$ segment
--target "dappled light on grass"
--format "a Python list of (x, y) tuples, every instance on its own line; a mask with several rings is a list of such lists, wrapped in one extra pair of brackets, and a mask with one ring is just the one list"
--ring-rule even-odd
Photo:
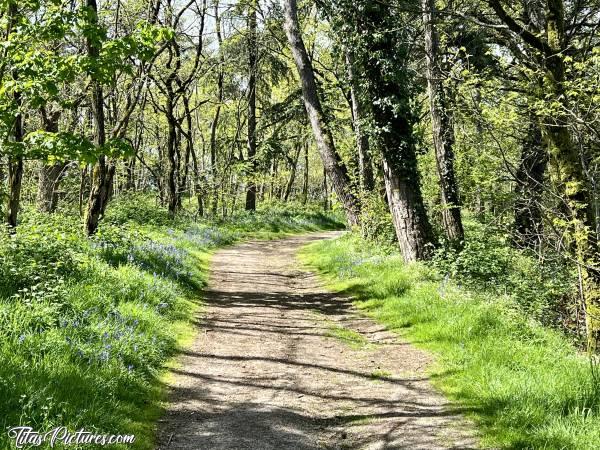
[(474, 292), (460, 287), (423, 264), (404, 265), (398, 256), (350, 235), (337, 240), (315, 243), (304, 251), (303, 258), (313, 267), (325, 274), (336, 289), (352, 294), (358, 307), (414, 343), (438, 354), (437, 363), (432, 367), (434, 379), (441, 389), (462, 405), (476, 411), (472, 414), (481, 427), (486, 443), (504, 448), (596, 449), (600, 440), (600, 386), (593, 381), (588, 359), (579, 354), (561, 333), (544, 327), (523, 313), (520, 305), (511, 297)]

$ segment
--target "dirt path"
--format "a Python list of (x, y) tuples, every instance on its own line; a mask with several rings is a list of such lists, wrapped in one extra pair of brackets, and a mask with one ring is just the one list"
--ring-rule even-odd
[(171, 388), (169, 408), (159, 427), (159, 449), (251, 449), (255, 450), (372, 449), (475, 449), (475, 440), (466, 422), (448, 410), (448, 403), (431, 388), (424, 370), (430, 359), (426, 354), (398, 340), (379, 325), (357, 314), (348, 300), (325, 291), (316, 276), (301, 269), (295, 255), (300, 247), (314, 240), (334, 237), (337, 233), (321, 233), (269, 242), (250, 242), (220, 251), (214, 257), (206, 307), (198, 321), (199, 335), (192, 347), (182, 357)]

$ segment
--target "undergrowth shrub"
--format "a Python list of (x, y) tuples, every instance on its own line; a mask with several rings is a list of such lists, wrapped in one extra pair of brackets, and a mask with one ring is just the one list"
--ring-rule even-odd
[(384, 201), (379, 193), (372, 193), (370, 194), (365, 194), (361, 202), (360, 227), (362, 236), (366, 239), (382, 245), (393, 246), (396, 241), (396, 236), (388, 206)]
[(558, 316), (563, 314), (563, 308), (566, 303), (565, 299), (570, 298), (576, 285), (574, 274), (567, 269), (568, 265), (556, 255), (553, 259), (550, 254), (542, 261), (524, 251), (512, 248), (510, 244), (510, 236), (506, 236), (501, 231), (468, 219), (465, 223), (465, 237), (464, 247), (460, 252), (449, 246), (443, 246), (437, 252), (431, 264), (442, 273), (470, 288), (490, 292), (497, 295), (505, 295), (513, 298), (523, 313), (548, 325), (556, 324)]

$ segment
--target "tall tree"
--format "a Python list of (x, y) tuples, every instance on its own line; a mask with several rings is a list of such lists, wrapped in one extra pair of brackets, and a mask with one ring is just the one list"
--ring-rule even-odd
[[(8, 162), (8, 193), (6, 213), (6, 221), (9, 227), (14, 228), (17, 226), (17, 219), (20, 206), (20, 201), (24, 166), (23, 161), (23, 157), (20, 153), (21, 149), (17, 148), (16, 154), (9, 155)], [(21, 146), (24, 136), (22, 106), (22, 95), (20, 91), (16, 90), (13, 95), (14, 108), (16, 109), (12, 126), (12, 139), (16, 146)], [(7, 3), (8, 9), (7, 35), (10, 35), (15, 29), (19, 19), (19, 15), (18, 6), (16, 1), (10, 1)], [(16, 82), (19, 78), (18, 70), (14, 69), (12, 73), (13, 78)]]
[(550, 160), (554, 181), (564, 197), (565, 207), (569, 215), (570, 233), (573, 243), (574, 254), (580, 269), (582, 290), (586, 307), (586, 315), (589, 349), (596, 349), (600, 343), (600, 258), (596, 247), (597, 243), (594, 207), (594, 199), (587, 181), (581, 155), (574, 142), (568, 126), (570, 120), (568, 115), (569, 107), (565, 86), (568, 81), (565, 60), (569, 47), (565, 17), (565, 4), (563, 0), (547, 0), (544, 5), (545, 21), (543, 33), (537, 34), (512, 16), (505, 8), (500, 0), (488, 0), (488, 4), (510, 31), (519, 37), (520, 43), (526, 45), (543, 56), (544, 64), (541, 69), (544, 73), (544, 97), (555, 103), (555, 107), (541, 111), (544, 134), (550, 149)]
[[(109, 196), (116, 165), (107, 159), (106, 154), (100, 154), (92, 170), (92, 178), (85, 218), (85, 231), (88, 236), (96, 232), (101, 217), (104, 213)], [(94, 123), (94, 143), (101, 152), (106, 143), (106, 136), (103, 87), (96, 74), (92, 73), (90, 77), (91, 93), (91, 107)], [(98, 9), (96, 0), (86, 0), (86, 6), (88, 10), (88, 16), (92, 29), (86, 37), (87, 56), (97, 65), (100, 53), (100, 44), (96, 33), (100, 33), (98, 18)]]
[(211, 205), (210, 209), (213, 216), (217, 214), (218, 201), (219, 195), (217, 188), (217, 177), (218, 173), (217, 158), (217, 135), (219, 122), (224, 95), (224, 71), (225, 59), (222, 47), (223, 43), (221, 24), (221, 19), (218, 0), (215, 0), (214, 7), (215, 27), (215, 31), (218, 47), (217, 98), (214, 115), (210, 127), (210, 167), (212, 192)]
[(296, 0), (284, 0), (284, 14), (285, 18), (284, 27), (301, 82), (305, 106), (319, 152), (324, 165), (326, 174), (330, 179), (336, 194), (343, 206), (350, 225), (359, 225), (359, 201), (352, 191), (351, 184), (347, 169), (335, 147), (333, 137), (327, 123), (319, 97), (317, 86), (312, 65), (307, 53), (300, 30), (299, 25)]
[(257, 190), (255, 178), (257, 166), (256, 157), (257, 140), (256, 131), (256, 96), (258, 47), (257, 20), (257, 12), (258, 4), (257, 0), (250, 0), (248, 7), (248, 69), (249, 73), (248, 92), (248, 118), (247, 155), (250, 166), (250, 171), (246, 195), (245, 209), (253, 212), (256, 208), (256, 196)]
[(440, 63), (440, 50), (439, 35), (436, 24), (437, 16), (435, 0), (421, 0), (424, 27), (426, 66), (430, 111), (433, 140), (438, 171), (441, 194), (442, 215), (445, 234), (448, 240), (453, 243), (460, 243), (464, 238), (457, 181), (454, 170), (454, 154), (453, 150), (454, 138), (453, 122), (446, 91), (443, 85), (443, 73)]
[(410, 50), (407, 37), (398, 26), (398, 16), (391, 5), (387, 4), (362, 1), (357, 3), (346, 3), (344, 9), (352, 19), (360, 23), (360, 33), (356, 40), (357, 58), (362, 64), (364, 92), (373, 104), (371, 113), (374, 124), (371, 143), (377, 146), (381, 153), (383, 164), (383, 172), (388, 202), (401, 252), (405, 261), (410, 262), (428, 258), (434, 237), (422, 198), (413, 131), (415, 119), (411, 104), (415, 83), (409, 74)]
[(371, 158), (369, 152), (369, 141), (368, 136), (364, 129), (365, 109), (363, 105), (363, 99), (359, 92), (360, 86), (357, 77), (355, 73), (354, 60), (351, 49), (346, 48), (345, 53), (350, 89), (350, 96), (353, 125), (357, 145), (359, 177), (360, 185), (363, 193), (370, 192), (374, 189), (375, 185)]

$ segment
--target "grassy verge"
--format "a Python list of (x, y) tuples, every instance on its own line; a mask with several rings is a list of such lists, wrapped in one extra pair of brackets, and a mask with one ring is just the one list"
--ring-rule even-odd
[(24, 424), (42, 432), (62, 425), (73, 431), (83, 428), (101, 434), (136, 434), (135, 446), (126, 448), (153, 449), (155, 423), (160, 414), (164, 390), (161, 370), (178, 349), (192, 338), (191, 318), (201, 305), (200, 291), (205, 284), (210, 254), (215, 249), (246, 238), (272, 238), (286, 234), (341, 227), (336, 218), (308, 209), (289, 209), (276, 207), (251, 215), (243, 214), (227, 220), (211, 222), (183, 219), (173, 222), (147, 197), (134, 197), (113, 204), (96, 237), (87, 240), (80, 234), (81, 224), (70, 215), (42, 215), (25, 211), (17, 235), (0, 232), (0, 397), (0, 449), (14, 448), (5, 429)]
[(481, 429), (484, 445), (511, 449), (573, 449), (590, 450), (600, 448), (600, 387), (598, 379), (594, 380), (588, 359), (578, 353), (561, 333), (547, 328), (532, 320), (507, 296), (477, 294), (476, 290), (460, 288), (442, 277), (433, 269), (420, 264), (405, 265), (398, 254), (387, 252), (354, 236), (349, 235), (340, 239), (315, 243), (303, 250), (302, 256), (306, 263), (325, 276), (333, 289), (353, 295), (359, 308), (418, 346), (430, 350), (438, 356), (431, 373), (435, 383), (451, 398), (469, 410)]

